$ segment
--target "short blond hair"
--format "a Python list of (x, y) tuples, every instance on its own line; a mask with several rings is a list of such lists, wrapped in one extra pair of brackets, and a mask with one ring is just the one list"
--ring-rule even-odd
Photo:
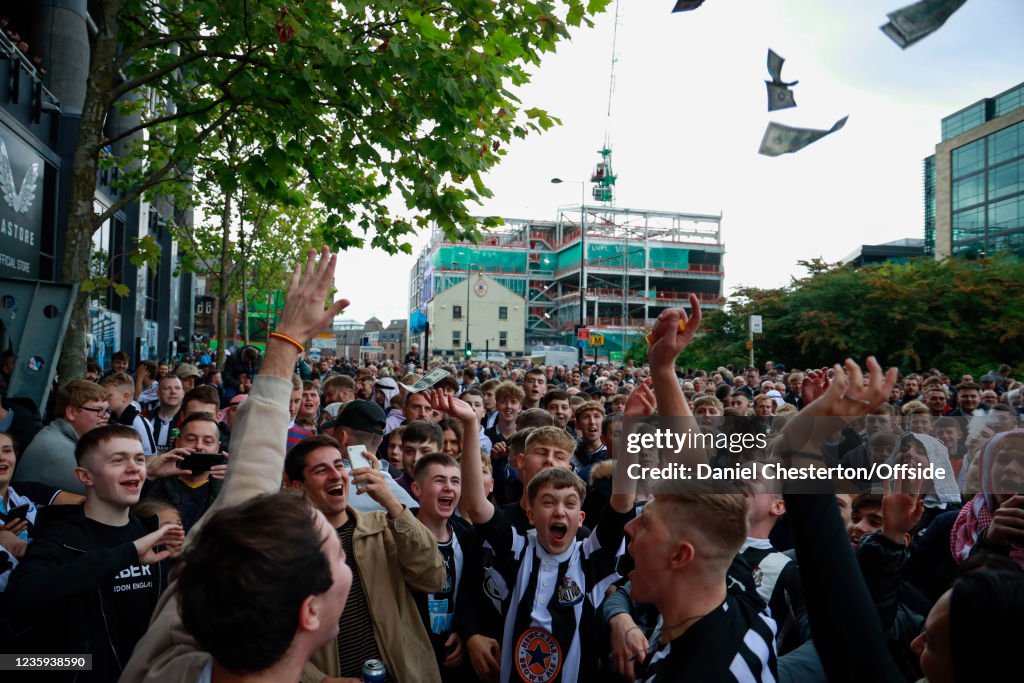
[(698, 535), (697, 551), (708, 560), (727, 568), (747, 538), (749, 501), (742, 493), (666, 493), (660, 492), (655, 495), (656, 506), (674, 538), (686, 538)]
[(562, 448), (568, 452), (571, 457), (575, 451), (577, 443), (575, 438), (571, 435), (563, 428), (555, 426), (535, 428), (527, 438), (524, 449), (524, 453), (527, 452), (536, 445), (544, 445)]

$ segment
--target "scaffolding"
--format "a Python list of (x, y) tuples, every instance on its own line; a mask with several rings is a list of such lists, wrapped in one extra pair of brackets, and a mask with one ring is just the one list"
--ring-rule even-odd
[[(698, 214), (586, 205), (561, 209), (556, 220), (504, 219), (504, 225), (488, 232), (480, 244), (449, 242), (436, 227), (410, 275), (410, 311), (423, 310), (434, 296), (466, 279), (468, 269), (485, 273), (526, 300), (526, 350), (540, 344), (576, 344), (575, 330), (580, 320), (581, 288), (585, 322), (589, 330), (605, 335), (604, 356), (621, 353), (637, 338), (641, 338), (664, 308), (687, 305), (690, 292), (696, 294), (705, 308), (718, 308), (722, 300), (724, 246), (721, 240), (721, 215)], [(586, 248), (585, 258), (581, 259), (581, 242)]]

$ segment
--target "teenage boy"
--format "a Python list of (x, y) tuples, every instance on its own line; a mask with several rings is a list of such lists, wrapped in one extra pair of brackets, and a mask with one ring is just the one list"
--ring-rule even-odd
[[(462, 457), (463, 509), (475, 523), (494, 559), (485, 569), (502, 600), (505, 614), (501, 648), (501, 680), (558, 680), (567, 683), (593, 679), (596, 674), (597, 652), (592, 652), (594, 615), (610, 585), (621, 577), (615, 571), (626, 523), (632, 517), (634, 496), (631, 492), (614, 494), (594, 533), (583, 541), (576, 541), (576, 533), (583, 521), (582, 505), (586, 487), (576, 474), (560, 467), (548, 467), (527, 480), (528, 519), (536, 528), (536, 534), (523, 534), (486, 498), (482, 474), (476, 463), (480, 455), (474, 441), (466, 440)], [(438, 407), (464, 422), (467, 432), (476, 429), (476, 415), (465, 403), (449, 397), (435, 396)], [(565, 434), (564, 429), (539, 427), (528, 440), (527, 455), (531, 452), (531, 443), (543, 442), (548, 429)]]
[(542, 407), (541, 402), (547, 390), (547, 378), (544, 369), (538, 367), (534, 367), (527, 371), (524, 378), (523, 383), (524, 398), (522, 403), (523, 409)]
[(396, 480), (400, 487), (416, 500), (416, 495), (414, 491), (414, 468), (418, 459), (431, 453), (441, 452), (443, 448), (443, 432), (437, 424), (426, 420), (417, 420), (406, 424), (402, 434), (402, 473)]
[(570, 403), (570, 397), (566, 392), (558, 389), (553, 389), (546, 394), (542, 400), (542, 405), (555, 419), (557, 426), (561, 427), (574, 436), (576, 436), (576, 431), (572, 423), (574, 416), (573, 410)]
[(175, 375), (169, 373), (159, 381), (158, 386), (159, 405), (150, 418), (158, 450), (163, 451), (168, 450), (173, 447), (173, 439), (172, 432), (179, 427), (180, 415), (184, 393), (181, 380)]
[(604, 406), (598, 401), (588, 401), (579, 406), (576, 410), (576, 428), (579, 441), (575, 449), (572, 459), (573, 469), (586, 483), (590, 481), (590, 470), (592, 466), (608, 457), (608, 450), (602, 439), (602, 424), (606, 414)]
[(477, 387), (472, 387), (461, 393), (460, 398), (469, 404), (477, 414), (481, 424), (479, 435), (480, 448), (482, 453), (489, 456), (491, 451), (492, 444), (485, 432), (484, 421), (486, 414), (484, 398), (482, 393)]
[(154, 456), (157, 452), (156, 440), (150, 424), (142, 415), (142, 410), (140, 405), (132, 399), (134, 391), (134, 381), (129, 374), (121, 372), (113, 372), (102, 379), (100, 384), (107, 391), (108, 399), (108, 405), (112, 413), (110, 421), (131, 427), (139, 434), (142, 444), (144, 453), (148, 456)]
[(785, 505), (780, 488), (776, 481), (757, 478), (746, 482), (745, 494), (749, 503), (748, 521), (749, 525), (748, 535), (739, 552), (739, 557), (745, 568), (751, 571), (756, 592), (768, 607), (773, 618), (779, 626), (777, 641), (780, 653), (789, 651), (807, 640), (810, 636), (798, 566), (794, 560), (774, 547), (769, 539), (771, 531), (785, 513)]
[(107, 425), (84, 434), (76, 444), (76, 475), (85, 489), (84, 505), (48, 507), (40, 516), (38, 533), (8, 583), (5, 608), (29, 625), (11, 651), (81, 653), (92, 654), (92, 671), (79, 673), (77, 680), (112, 681), (120, 675), (137, 641), (144, 633), (158, 598), (166, 584), (168, 568), (164, 562), (184, 541), (184, 530), (175, 524), (158, 527), (157, 517), (141, 520), (129, 512), (138, 501), (146, 475), (146, 460), (137, 432), (124, 425)]
[(505, 492), (509, 476), (507, 458), (508, 453), (506, 441), (517, 431), (516, 419), (521, 411), (525, 395), (523, 389), (511, 382), (502, 382), (494, 391), (497, 418), (491, 428), (487, 429), (485, 433), (492, 443), (491, 454), (495, 484), (495, 494), (499, 501), (505, 502)]
[(469, 583), (464, 580), (467, 567), (473, 560), (467, 561), (467, 555), (475, 559), (479, 551), (479, 542), (473, 527), (453, 513), (458, 509), (461, 497), (461, 476), (459, 463), (453, 457), (440, 453), (432, 453), (419, 459), (415, 464), (413, 490), (421, 505), (416, 512), (417, 519), (435, 536), (444, 565), (446, 577), (442, 591), (417, 595), (423, 617), (443, 680), (448, 681), (469, 680), (466, 664), (464, 645), (456, 630), (456, 621), (459, 615), (477, 607), (471, 603), (467, 605), (467, 599), (471, 594)]

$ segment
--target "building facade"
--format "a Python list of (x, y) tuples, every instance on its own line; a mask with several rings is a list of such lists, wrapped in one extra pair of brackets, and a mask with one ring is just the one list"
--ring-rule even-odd
[(935, 147), (935, 154), (924, 160), (925, 220), (925, 247), (937, 260), (953, 255), (981, 257), (1001, 252), (1024, 256), (1024, 82), (998, 95), (979, 101), (942, 120), (942, 141)]
[(431, 323), (430, 349), (435, 355), (454, 356), (490, 351), (499, 351), (511, 356), (521, 356), (525, 353), (526, 300), (496, 280), (480, 271), (474, 271), (469, 277), (437, 294), (427, 303), (427, 316)]
[[(97, 29), (86, 0), (63, 0), (59, 2), (3, 3), (0, 13), (0, 176), (13, 178), (14, 186), (0, 204), (0, 277), (44, 283), (58, 283), (69, 209), (73, 159), (89, 69), (90, 37)], [(94, 291), (90, 299), (88, 353), (105, 365), (114, 351), (123, 350), (135, 358), (165, 358), (188, 349), (193, 326), (194, 296), (191, 275), (177, 275), (177, 247), (167, 224), (191, 224), (191, 214), (166, 203), (135, 201), (116, 212), (94, 233), (91, 273), (129, 287), (129, 295), (120, 297), (111, 287)], [(113, 171), (101, 169), (96, 178), (95, 206), (98, 213), (106, 210), (121, 198)], [(149, 235), (159, 245), (162, 257), (157, 267), (133, 264), (130, 258), (137, 240)], [(107, 119), (111, 138), (134, 125), (134, 121), (113, 111)], [(102, 151), (117, 156), (136, 141), (130, 136)], [(3, 338), (4, 348), (18, 345), (18, 339)]]
[[(465, 297), (467, 273), (471, 282), (482, 275), (524, 300), (523, 354), (538, 345), (565, 344), (577, 347), (577, 328), (582, 324), (590, 333), (604, 336), (604, 345), (598, 351), (600, 356), (613, 359), (649, 328), (663, 309), (688, 305), (688, 294), (695, 293), (707, 309), (719, 307), (722, 299), (724, 246), (720, 228), (721, 216), (599, 206), (581, 206), (560, 211), (555, 221), (504, 219), (504, 225), (487, 233), (482, 244), (452, 243), (437, 228), (410, 273), (409, 310), (427, 313), (431, 329), (429, 349), (451, 350), (453, 329), (447, 334), (434, 332), (446, 316), (430, 317), (442, 309), (430, 303), (449, 289), (462, 285), (458, 299)], [(470, 335), (474, 351), (481, 350), (482, 339), (471, 328)], [(410, 336), (424, 348), (424, 334)], [(587, 347), (588, 359), (595, 350)]]

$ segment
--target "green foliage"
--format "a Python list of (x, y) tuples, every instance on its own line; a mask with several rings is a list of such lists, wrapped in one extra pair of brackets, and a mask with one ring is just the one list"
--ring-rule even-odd
[[(469, 207), (492, 195), (480, 178), (501, 159), (511, 141), (560, 123), (543, 110), (522, 106), (512, 90), (530, 80), (529, 69), (568, 35), (568, 26), (590, 25), (590, 16), (605, 10), (610, 0), (522, 0), (512, 3), (472, 0), (435, 4), (395, 0), (299, 0), (289, 3), (243, 0), (98, 0), (97, 6), (116, 9), (119, 51), (109, 66), (121, 70), (129, 80), (112, 83), (102, 108), (112, 108), (125, 128), (100, 141), (82, 140), (79, 144), (112, 148), (114, 155), (100, 150), (101, 164), (114, 172), (114, 187), (125, 193), (172, 199), (179, 208), (198, 203), (212, 191), (231, 193), (244, 185), (278, 207), (316, 205), (322, 237), (338, 248), (373, 246), (392, 252), (411, 251), (410, 236), (416, 228), (435, 223), (455, 239), (479, 239), (481, 228)], [(224, 164), (226, 132), (238, 139), (249, 152), (227, 168)], [(393, 217), (386, 204), (400, 196), (410, 217)]]
[(1024, 263), (1009, 259), (967, 261), (953, 258), (942, 262), (921, 259), (905, 265), (887, 264), (859, 269), (815, 262), (805, 264), (810, 274), (781, 289), (744, 288), (733, 294), (724, 310), (709, 313), (705, 318), (704, 332), (683, 354), (684, 365), (708, 368), (727, 364), (746, 365), (747, 316), (755, 313), (763, 316), (764, 334), (755, 336), (756, 360), (783, 362), (792, 367), (822, 367), (850, 357), (860, 360), (874, 354), (883, 364), (899, 366), (903, 372), (926, 370), (934, 366), (951, 375), (986, 372), (1004, 361), (1016, 367), (1024, 363)]

